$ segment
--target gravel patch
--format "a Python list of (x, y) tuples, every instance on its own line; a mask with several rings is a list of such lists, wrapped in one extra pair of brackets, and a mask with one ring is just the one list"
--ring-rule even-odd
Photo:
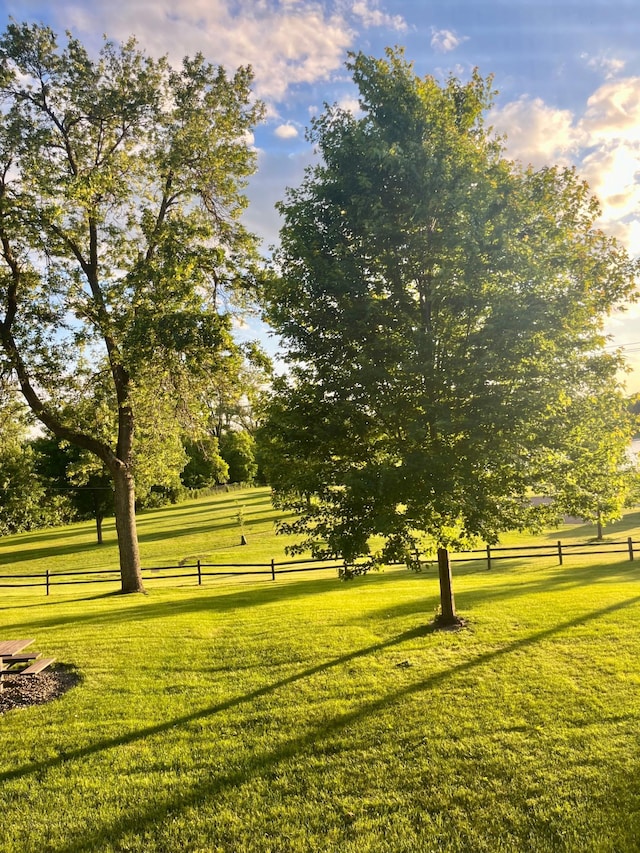
[(2, 690), (0, 690), (0, 715), (11, 709), (23, 708), (51, 701), (61, 696), (80, 682), (81, 677), (72, 669), (59, 666), (36, 674), (23, 676), (7, 674), (2, 677)]

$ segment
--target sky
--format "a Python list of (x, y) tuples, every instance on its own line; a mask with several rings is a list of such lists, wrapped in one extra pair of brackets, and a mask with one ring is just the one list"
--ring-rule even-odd
[[(351, 0), (93, 0), (0, 0), (3, 29), (10, 19), (48, 24), (59, 33), (69, 30), (90, 49), (99, 49), (103, 34), (119, 42), (134, 34), (143, 48), (155, 57), (166, 53), (174, 63), (200, 50), (209, 61), (229, 68), (250, 64), (255, 74), (255, 92), (266, 104), (268, 115), (251, 140), (258, 154), (258, 170), (250, 184), (246, 225), (262, 238), (265, 251), (278, 240), (279, 220), (273, 204), (283, 197), (286, 186), (297, 186), (313, 156), (304, 131), (326, 103), (357, 109), (357, 94), (344, 65), (349, 50), (382, 56), (386, 47), (403, 46), (417, 73), (444, 80), (452, 73), (464, 81), (476, 66), (482, 76), (493, 75), (498, 94), (487, 122), (506, 137), (507, 155), (538, 167), (548, 164), (575, 165), (599, 199), (603, 210), (599, 226), (622, 241), (632, 256), (640, 256), (640, 7), (637, 0)], [(626, 381), (629, 392), (640, 392), (640, 305), (633, 305), (607, 322), (612, 346), (621, 346), (633, 369)], [(247, 336), (262, 333), (256, 321), (250, 321)]]

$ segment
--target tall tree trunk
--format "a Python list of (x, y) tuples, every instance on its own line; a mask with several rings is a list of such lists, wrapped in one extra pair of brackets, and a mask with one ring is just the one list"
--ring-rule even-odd
[(103, 532), (102, 534), (103, 516), (100, 514), (95, 515), (96, 529), (97, 544), (103, 544)]
[(94, 489), (92, 493), (94, 506), (94, 516), (96, 524), (96, 529), (97, 543), (102, 545), (103, 541), (102, 527), (103, 521), (103, 515), (100, 508), (96, 490)]
[(601, 510), (599, 505), (597, 511), (597, 516), (596, 520), (597, 528), (597, 540), (603, 540), (603, 529), (601, 517)]
[(135, 487), (133, 477), (123, 464), (113, 470), (115, 507), (115, 517), (119, 551), (122, 591), (124, 593), (145, 592), (142, 579), (136, 526), (135, 505)]
[(443, 625), (455, 625), (458, 621), (456, 615), (454, 598), (452, 584), (452, 577), (448, 550), (444, 548), (438, 548), (437, 554), (440, 585), (441, 607), (441, 616), (439, 621)]

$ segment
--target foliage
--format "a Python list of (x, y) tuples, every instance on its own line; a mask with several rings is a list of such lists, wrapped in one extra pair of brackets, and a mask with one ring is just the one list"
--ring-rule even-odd
[(48, 496), (45, 485), (37, 475), (37, 454), (28, 440), (29, 423), (24, 407), (15, 402), (1, 402), (0, 407), (0, 435), (2, 439), (0, 446), (0, 536), (21, 531), (37, 529), (61, 523), (71, 517), (73, 511), (62, 495)]
[(181, 424), (191, 422), (200, 379), (218, 375), (234, 352), (231, 312), (249, 303), (258, 285), (256, 242), (239, 221), (247, 201), (242, 192), (256, 162), (247, 137), (263, 110), (251, 97), (251, 69), (239, 68), (232, 77), (200, 56), (185, 58), (179, 70), (146, 55), (132, 39), (120, 46), (106, 40), (96, 60), (70, 34), (62, 47), (48, 27), (11, 23), (0, 40), (0, 251), (2, 306), (0, 310), (0, 371), (15, 378), (34, 415), (58, 438), (91, 453), (113, 479), (124, 591), (141, 590), (134, 508), (136, 483), (143, 492), (159, 480), (179, 486), (179, 469), (186, 462), (180, 440)]
[(255, 440), (248, 432), (240, 430), (230, 430), (222, 435), (220, 442), (220, 452), (228, 467), (228, 477), (230, 483), (253, 483), (257, 472), (257, 465), (255, 457)]
[(620, 392), (610, 388), (602, 391), (598, 396), (576, 397), (567, 401), (553, 455), (554, 484), (550, 490), (562, 512), (597, 523), (598, 538), (602, 538), (603, 525), (620, 518), (624, 507), (638, 496), (638, 472), (636, 463), (630, 454), (630, 445), (634, 427), (634, 420), (629, 411), (628, 402)]
[(197, 442), (189, 441), (185, 442), (185, 450), (188, 460), (181, 474), (181, 479), (184, 486), (190, 489), (199, 489), (229, 481), (229, 471), (227, 463), (220, 454), (219, 449), (218, 439), (214, 437), (207, 437)]
[(111, 481), (106, 471), (93, 464), (93, 457), (87, 458), (86, 453), (73, 445), (59, 442), (53, 437), (45, 435), (34, 439), (31, 443), (35, 456), (35, 473), (45, 487), (49, 501), (63, 495), (73, 512), (73, 520), (95, 519), (99, 543), (103, 518), (113, 515), (114, 508), (113, 491)]
[(224, 371), (212, 377), (203, 386), (203, 400), (207, 413), (205, 428), (208, 433), (220, 439), (224, 434), (232, 430), (239, 430), (253, 435), (257, 428), (258, 415), (265, 392), (271, 381), (273, 368), (271, 361), (259, 344), (253, 341), (241, 345), (228, 359)]
[(316, 554), (371, 555), (371, 564), (396, 558), (413, 564), (417, 549), (466, 544), (478, 538), (494, 543), (501, 531), (541, 523), (546, 508), (529, 506), (530, 486), (554, 480), (553, 463), (557, 426), (567, 401), (583, 398), (608, 383), (614, 388), (619, 359), (603, 351), (602, 318), (633, 293), (637, 269), (620, 245), (595, 228), (599, 205), (571, 168), (528, 169), (506, 159), (501, 145), (482, 124), (492, 100), (491, 82), (474, 73), (467, 83), (418, 78), (400, 52), (389, 52), (383, 61), (359, 53), (347, 64), (360, 91), (360, 117), (334, 106), (314, 121), (310, 135), (321, 159), (279, 207), (284, 220), (278, 263), (282, 276), (270, 284), (268, 317), (287, 348), (290, 372), (277, 383), (260, 441), (278, 504), (298, 516), (281, 529), (303, 537), (297, 548), (311, 547)]

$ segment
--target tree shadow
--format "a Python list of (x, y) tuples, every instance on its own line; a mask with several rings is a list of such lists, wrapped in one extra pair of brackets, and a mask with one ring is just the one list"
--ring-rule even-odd
[[(67, 625), (93, 624), (106, 627), (112, 625), (205, 611), (213, 616), (227, 613), (234, 610), (258, 607), (293, 598), (310, 596), (327, 592), (331, 587), (335, 590), (342, 590), (347, 594), (353, 592), (336, 575), (320, 577), (303, 578), (279, 583), (271, 581), (269, 574), (261, 586), (255, 586), (256, 581), (251, 581), (251, 588), (226, 587), (207, 585), (200, 587), (194, 586), (193, 593), (184, 598), (172, 598), (170, 604), (165, 598), (155, 599), (152, 594), (148, 596), (124, 597), (118, 592), (98, 593), (72, 600), (72, 602), (97, 600), (109, 597), (116, 603), (121, 602), (121, 606), (95, 614), (79, 612), (71, 614), (66, 613), (34, 619), (27, 614), (24, 621), (3, 624), (2, 633), (34, 631)], [(376, 574), (359, 580), (365, 583), (380, 584), (393, 582), (393, 575)], [(63, 602), (50, 598), (35, 605), (41, 608), (54, 609)], [(5, 610), (13, 612), (16, 608), (10, 605)]]
[[(562, 539), (563, 534), (571, 533), (571, 539), (582, 539), (587, 540), (595, 538), (597, 530), (595, 523), (585, 522), (580, 525), (573, 525), (541, 534), (540, 538), (545, 541), (554, 543)], [(604, 529), (604, 533), (607, 538), (618, 538), (622, 536), (626, 536), (632, 531), (636, 531), (640, 526), (640, 510), (628, 513), (621, 519), (606, 525)]]
[[(106, 837), (116, 847), (119, 838), (129, 833), (141, 834), (185, 809), (200, 805), (227, 789), (241, 785), (308, 749), (315, 749), (331, 736), (368, 717), (373, 716), (411, 696), (433, 690), (452, 679), (544, 641), (571, 628), (599, 619), (640, 602), (640, 595), (558, 624), (512, 642), (498, 649), (480, 654), (473, 658), (454, 665), (322, 723), (309, 732), (271, 749), (253, 755), (244, 767), (229, 773), (218, 774), (147, 808), (132, 809), (95, 832), (81, 836), (51, 850), (60, 853), (75, 853), (95, 850)], [(336, 667), (412, 640), (425, 634), (425, 627), (405, 632), (390, 639), (333, 659), (247, 693), (198, 711), (96, 743), (41, 762), (35, 762), (0, 774), (0, 782), (32, 777), (41, 781), (43, 772), (61, 765), (161, 734), (172, 728), (209, 718)]]

